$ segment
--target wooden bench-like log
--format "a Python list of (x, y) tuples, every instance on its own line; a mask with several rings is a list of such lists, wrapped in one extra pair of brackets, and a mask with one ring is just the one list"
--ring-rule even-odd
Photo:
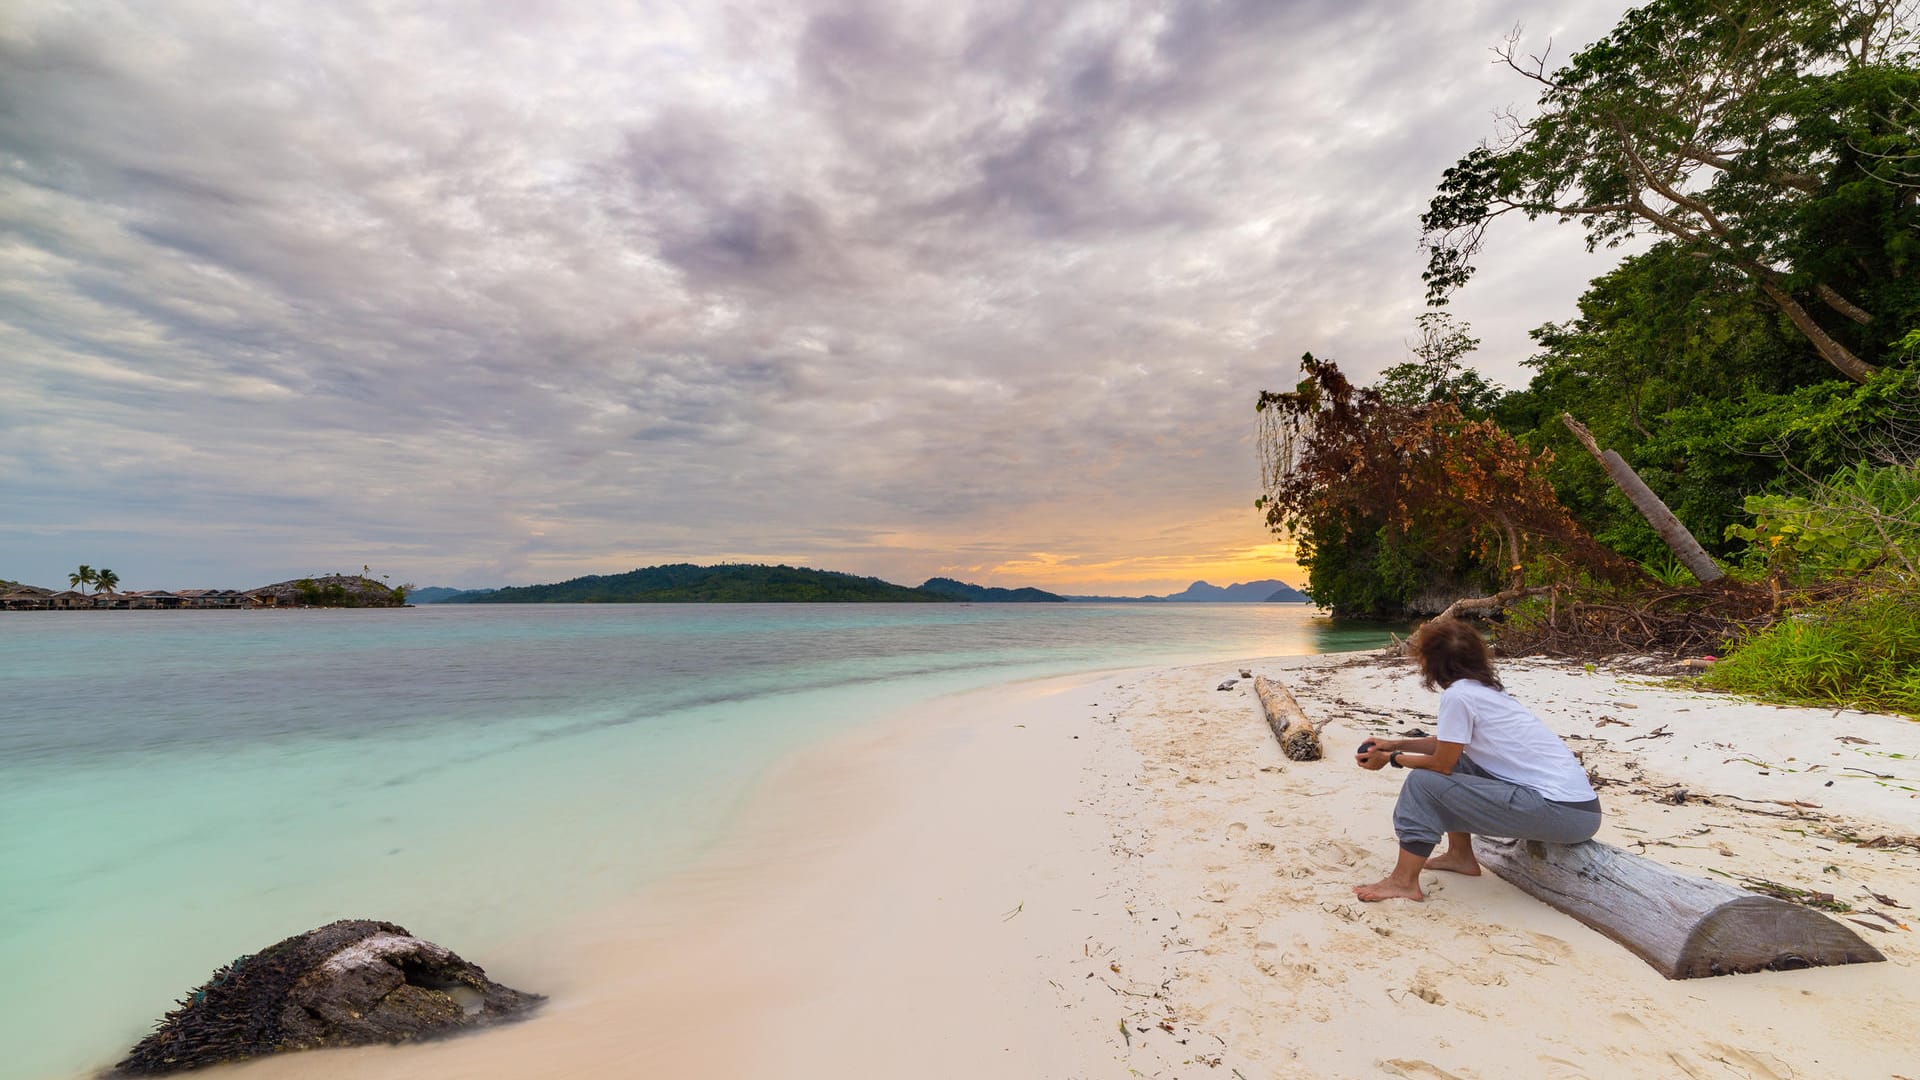
[(1474, 836), (1475, 851), (1483, 865), (1517, 887), (1625, 946), (1669, 979), (1677, 979), (1885, 960), (1883, 955), (1842, 924), (1808, 908), (1675, 871), (1656, 862), (1595, 841), (1562, 845)]
[(1284, 756), (1293, 761), (1319, 761), (1323, 756), (1318, 729), (1306, 716), (1284, 684), (1258, 675), (1254, 680), (1255, 691), (1261, 703), (1269, 726), (1280, 743)]

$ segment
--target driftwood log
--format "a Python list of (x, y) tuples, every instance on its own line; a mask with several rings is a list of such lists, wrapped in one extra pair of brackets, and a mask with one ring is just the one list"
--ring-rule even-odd
[(1516, 586), (1485, 597), (1461, 598), (1454, 601), (1435, 619), (1454, 618), (1463, 618), (1471, 616), (1488, 617), (1504, 610), (1518, 600), (1546, 594), (1553, 591), (1553, 586)]
[(1254, 680), (1255, 690), (1263, 708), (1267, 722), (1278, 740), (1284, 755), (1293, 761), (1316, 761), (1323, 757), (1318, 728), (1309, 720), (1284, 684), (1258, 675)]
[(1625, 946), (1670, 980), (1885, 960), (1884, 956), (1845, 926), (1809, 908), (1675, 871), (1658, 863), (1596, 841), (1565, 845), (1475, 837), (1475, 851), (1482, 864), (1510, 883)]

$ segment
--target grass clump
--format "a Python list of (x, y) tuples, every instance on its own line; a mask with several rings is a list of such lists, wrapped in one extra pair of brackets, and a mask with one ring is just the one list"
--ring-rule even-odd
[(1806, 609), (1742, 640), (1732, 654), (1704, 675), (1707, 685), (1767, 700), (1824, 705), (1841, 705), (1920, 717), (1920, 594), (1910, 589), (1870, 589), (1847, 598)]

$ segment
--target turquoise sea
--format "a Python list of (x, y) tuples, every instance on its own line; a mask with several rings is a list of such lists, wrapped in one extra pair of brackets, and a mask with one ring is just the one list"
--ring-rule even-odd
[(457, 606), (371, 611), (14, 613), (0, 616), (0, 973), (0, 1078), (60, 1077), (109, 1064), (176, 998), (226, 960), (335, 917), (384, 917), (480, 958), (492, 944), (594, 908), (685, 866), (721, 833), (760, 773), (784, 754), (939, 694), (1030, 677), (1142, 664), (1335, 651), (1382, 644), (1380, 627), (1341, 627), (1301, 605), (719, 605)]

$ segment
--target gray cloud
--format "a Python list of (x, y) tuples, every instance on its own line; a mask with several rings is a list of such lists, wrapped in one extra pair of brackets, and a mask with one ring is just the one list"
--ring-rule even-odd
[[(236, 584), (365, 562), (435, 584), (538, 580), (671, 558), (780, 557), (907, 580), (959, 566), (983, 572), (1043, 551), (1101, 564), (1212, 545), (1223, 552), (1265, 540), (1253, 512), (1252, 394), (1292, 382), (1301, 350), (1334, 355), (1363, 378), (1400, 359), (1421, 299), (1414, 220), (1440, 170), (1491, 129), (1490, 112), (1526, 91), (1488, 66), (1486, 51), (1521, 9), (1495, 0), (1424, 9), (1381, 3), (745, 3), (688, 7), (492, 4), (394, 13), (377, 4), (284, 5), (235, 10), (29, 3), (0, 22), (0, 559), (0, 576), (52, 582), (79, 560), (116, 566), (128, 585)], [(1580, 256), (1571, 230), (1513, 230), (1461, 307), (1484, 339), (1488, 373), (1517, 382), (1528, 327), (1563, 315), (1603, 261)], [(1588, 41), (1618, 13), (1607, 7), (1553, 32)]]

